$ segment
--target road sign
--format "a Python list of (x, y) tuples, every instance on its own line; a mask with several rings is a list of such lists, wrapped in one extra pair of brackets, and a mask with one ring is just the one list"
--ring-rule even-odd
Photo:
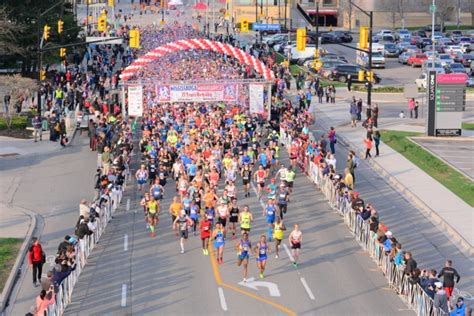
[(119, 45), (123, 44), (123, 38), (109, 37), (101, 37), (90, 36), (86, 37), (86, 43), (92, 42), (98, 45), (100, 44), (100, 40), (101, 41), (105, 42), (103, 43), (108, 45), (110, 44), (115, 45)]
[(436, 5), (430, 5), (430, 13), (435, 13), (437, 8)]
[(265, 287), (269, 290), (270, 296), (276, 297), (280, 297), (281, 295), (279, 290), (277, 284), (271, 282), (261, 281), (257, 281), (256, 282), (254, 278), (249, 278), (246, 283), (242, 281), (237, 284), (259, 291), (259, 287)]
[(436, 80), (436, 112), (461, 112), (465, 110), (466, 98), (465, 92), (466, 82), (467, 78), (465, 74), (438, 74)]
[(257, 23), (253, 23), (252, 25), (252, 29), (255, 31), (277, 31), (281, 30), (281, 25), (279, 24), (269, 24)]

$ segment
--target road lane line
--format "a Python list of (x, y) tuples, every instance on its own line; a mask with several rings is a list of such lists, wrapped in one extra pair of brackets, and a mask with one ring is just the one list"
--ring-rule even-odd
[(221, 308), (225, 311), (229, 310), (228, 309), (226, 301), (222, 287), (218, 287), (218, 292), (220, 300), (221, 306)]
[[(218, 285), (232, 290), (239, 293), (247, 296), (264, 303), (272, 306), (292, 316), (296, 316), (297, 314), (296, 312), (286, 307), (272, 301), (253, 294), (237, 287), (229, 284), (223, 283), (215, 257), (213, 249), (209, 249), (209, 256), (214, 274), (216, 282)], [(211, 246), (208, 247), (211, 248)]]
[(283, 244), (283, 246), (291, 262), (295, 262), (295, 260), (288, 247), (286, 244)]
[(302, 276), (300, 279), (308, 295), (311, 300), (315, 300), (315, 298), (309, 286), (306, 281)]
[(127, 199), (126, 207), (126, 211), (129, 211), (130, 209), (130, 198)]
[(124, 251), (127, 251), (128, 249), (128, 236), (126, 233), (124, 236)]
[(127, 286), (126, 284), (122, 284), (122, 288), (121, 305), (122, 307), (126, 307), (126, 298)]

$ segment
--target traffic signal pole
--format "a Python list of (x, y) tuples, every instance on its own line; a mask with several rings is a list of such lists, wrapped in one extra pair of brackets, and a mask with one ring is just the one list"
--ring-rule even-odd
[[(369, 17), (369, 50), (368, 55), (369, 61), (368, 70), (371, 75), (372, 73), (372, 46), (373, 42), (372, 38), (373, 34), (373, 13), (371, 10)], [(372, 80), (368, 80), (367, 95), (367, 102), (368, 108), (371, 108), (371, 104), (372, 84)], [(370, 77), (373, 78), (372, 74)]]

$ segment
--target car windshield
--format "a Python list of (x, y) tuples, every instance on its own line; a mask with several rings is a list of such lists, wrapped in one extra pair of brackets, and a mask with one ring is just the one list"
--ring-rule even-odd
[(439, 59), (447, 60), (452, 58), (448, 55), (441, 55), (440, 54)]
[(375, 57), (382, 57), (383, 55), (384, 54), (380, 51), (376, 51), (372, 53), (372, 56)]
[(385, 49), (395, 49), (396, 48), (395, 44), (386, 44), (384, 45)]
[[(435, 62), (434, 67), (435, 68), (442, 68), (442, 65), (439, 63)], [(433, 68), (432, 66), (432, 62), (428, 62), (430, 63), (426, 63), (425, 66), (425, 67), (429, 68)]]
[(464, 68), (464, 66), (460, 64), (453, 64), (449, 67), (454, 68)]

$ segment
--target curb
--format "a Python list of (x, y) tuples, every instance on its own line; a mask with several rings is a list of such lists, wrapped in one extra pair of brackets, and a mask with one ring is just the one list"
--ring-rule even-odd
[[(367, 162), (372, 168), (378, 172), (389, 185), (400, 193), (401, 193), (404, 198), (418, 208), (427, 219), (434, 225), (442, 228), (442, 232), (454, 241), (454, 245), (463, 253), (469, 256), (474, 256), (474, 249), (467, 240), (448, 223), (435, 211), (423, 202), (419, 197), (414, 194), (392, 175), (388, 172), (377, 162), (372, 159)], [(363, 150), (358, 149), (350, 142), (344, 136), (340, 135), (340, 139), (342, 139), (342, 145), (348, 149), (354, 149), (354, 151), (360, 155), (364, 154)], [(320, 115), (328, 117), (325, 113), (319, 111)]]
[[(28, 210), (22, 208), (20, 212), (27, 214), (30, 218), (30, 224), (26, 235), (9, 276), (6, 282), (2, 292), (0, 296), (0, 313), (2, 313), (9, 304), (11, 293), (15, 284), (20, 278), (22, 274), (21, 267), (28, 251), (28, 247), (31, 243), (32, 238), (37, 224), (37, 214)], [(1, 204), (2, 207), (14, 208), (14, 206), (10, 204)]]

